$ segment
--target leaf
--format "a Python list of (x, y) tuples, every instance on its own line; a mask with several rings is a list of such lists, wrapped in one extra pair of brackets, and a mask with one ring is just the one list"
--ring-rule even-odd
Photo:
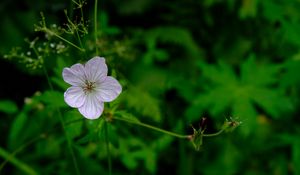
[(0, 112), (3, 112), (7, 114), (12, 114), (17, 112), (18, 111), (18, 107), (17, 106), (13, 101), (7, 100), (0, 100)]
[(236, 174), (238, 171), (239, 165), (242, 162), (238, 161), (242, 158), (240, 153), (239, 152), (239, 148), (238, 150), (235, 146), (228, 142), (221, 144), (223, 145), (221, 151), (215, 159), (211, 160), (211, 163), (205, 167), (203, 167), (203, 171), (205, 175), (216, 174), (229, 175)]
[(194, 40), (189, 30), (183, 28), (171, 26), (161, 26), (163, 27), (158, 27), (151, 29), (146, 32), (144, 37), (147, 50), (144, 56), (144, 62), (148, 64), (152, 63), (156, 60), (157, 61), (165, 61), (169, 59), (169, 53), (162, 49), (157, 47), (158, 43), (168, 43), (177, 45), (182, 47), (186, 52), (195, 57), (197, 57), (201, 55), (201, 51), (198, 46), (198, 45)]
[(103, 12), (101, 13), (100, 14), (100, 18), (99, 16), (100, 22), (100, 27), (101, 25), (100, 29), (104, 32), (103, 33), (110, 35), (116, 35), (120, 33), (121, 31), (120, 29), (114, 26), (110, 26), (109, 23), (109, 19), (107, 13)]
[(51, 106), (58, 107), (67, 107), (67, 105), (64, 100), (63, 97), (63, 93), (56, 91), (44, 91), (46, 92), (42, 93), (40, 97), (39, 97), (41, 101)]
[(62, 149), (61, 145), (64, 141), (64, 140), (56, 138), (52, 136), (48, 136), (47, 139), (46, 139), (41, 142), (39, 142), (35, 145), (37, 145), (37, 153), (42, 156), (48, 156), (55, 159), (59, 157), (63, 148)]
[(132, 121), (137, 121), (135, 122), (139, 121), (137, 117), (136, 118), (133, 114), (126, 112), (128, 111), (118, 111), (114, 113), (114, 115), (121, 116), (121, 117)]
[(18, 114), (14, 120), (9, 133), (8, 142), (10, 146), (10, 147), (14, 147), (20, 143), (19, 135), (20, 135), (25, 128), (25, 125), (28, 119), (28, 117), (25, 112), (22, 112)]
[(294, 106), (291, 100), (286, 96), (279, 90), (271, 90), (264, 88), (258, 89), (260, 88), (255, 88), (257, 89), (253, 89), (251, 93), (252, 94), (251, 99), (254, 99), (252, 100), (261, 107), (270, 115), (276, 118), (278, 118), (282, 112), (286, 112), (290, 111), (294, 109)]
[(138, 162), (133, 155), (128, 154), (127, 156), (123, 156), (122, 155), (121, 160), (126, 167), (131, 170), (133, 170), (138, 166)]
[(242, 117), (247, 117), (250, 125), (249, 129), (257, 123), (255, 119), (257, 106), (261, 107), (265, 113), (270, 115), (271, 117), (278, 118), (281, 113), (293, 110), (293, 104), (290, 98), (285, 95), (279, 85), (279, 74), (282, 70), (283, 66), (279, 64), (270, 64), (262, 63), (258, 64), (255, 60), (254, 55), (251, 55), (240, 67), (240, 76), (234, 73), (233, 68), (220, 61), (217, 65), (212, 65), (202, 62), (199, 64), (203, 77), (206, 81), (206, 86), (203, 87), (204, 90), (193, 100), (192, 104), (186, 113), (188, 118), (192, 120), (196, 120), (202, 114), (198, 113), (208, 109), (210, 114), (215, 117), (218, 116), (224, 117), (223, 113), (229, 110), (233, 110), (233, 113)]
[[(73, 122), (65, 126), (65, 129), (66, 133), (70, 139), (73, 139), (81, 135), (83, 123), (83, 120), (78, 120), (78, 122)], [(69, 111), (71, 112), (66, 112), (64, 115), (64, 119), (65, 117), (67, 121), (72, 120), (81, 119), (82, 118), (81, 114), (76, 111), (77, 112), (73, 111)]]
[(122, 163), (129, 169), (135, 169), (138, 165), (138, 161), (135, 154), (134, 155), (134, 151), (131, 151), (131, 147), (135, 146), (135, 150), (140, 150), (143, 145), (143, 144), (140, 140), (133, 138), (128, 139), (124, 140), (122, 137), (120, 140), (119, 138), (119, 151)]
[(75, 142), (78, 144), (85, 144), (89, 142), (94, 142), (98, 140), (97, 137), (98, 136), (94, 133), (91, 132), (87, 134)]
[(198, 64), (199, 66), (202, 71), (204, 78), (205, 78), (212, 83), (215, 84), (223, 85), (224, 84), (236, 85), (237, 83), (237, 78), (234, 72), (230, 66), (221, 61), (219, 61), (217, 65), (217, 66), (204, 63), (205, 62), (201, 62)]
[[(156, 150), (159, 151), (163, 151), (164, 149), (168, 149), (168, 148), (175, 139), (175, 138), (168, 135), (164, 135), (160, 136), (160, 137), (156, 139), (156, 141), (151, 144), (151, 147)], [(173, 131), (178, 132), (184, 130), (182, 129), (183, 127), (183, 122), (179, 120), (176, 124), (174, 128), (170, 129)]]
[(300, 160), (300, 142), (296, 136), (294, 142), (292, 145), (292, 156), (293, 166), (293, 170), (295, 175), (300, 175), (300, 166), (299, 168)]
[(261, 1), (260, 3), (262, 4), (263, 8), (263, 13), (264, 17), (271, 21), (282, 20), (284, 19), (284, 12), (282, 8), (282, 5), (278, 3), (275, 1)]
[(284, 32), (284, 36), (285, 40), (297, 46), (298, 48), (300, 45), (300, 33), (299, 35), (300, 26), (299, 24), (295, 22), (283, 21), (281, 22), (284, 24), (282, 24)]
[(239, 12), (240, 18), (245, 19), (243, 18), (251, 17), (255, 17), (257, 12), (257, 4), (258, 4), (257, 0), (243, 0), (242, 3), (242, 5)]
[(230, 114), (235, 118), (238, 118), (245, 122), (242, 123), (242, 127), (240, 127), (240, 128), (242, 135), (246, 136), (253, 132), (253, 128), (257, 128), (257, 119), (254, 117), (257, 117), (257, 112), (251, 101), (247, 98), (240, 98), (236, 100), (235, 100), (233, 105), (232, 106), (232, 112), (234, 113)]
[(291, 86), (293, 87), (297, 85), (300, 85), (300, 78), (299, 74), (300, 66), (300, 53), (298, 53), (291, 59), (285, 62), (284, 67), (285, 72), (284, 73), (281, 81), (281, 85), (285, 88), (285, 87), (289, 87)]
[(133, 153), (134, 157), (139, 158), (144, 160), (144, 165), (148, 171), (152, 174), (154, 174), (156, 170), (157, 166), (156, 168), (156, 153), (151, 150), (146, 148), (147, 149), (142, 149), (138, 151), (136, 151)]
[(148, 93), (141, 90), (142, 89), (136, 88), (132, 88), (122, 93), (122, 100), (126, 102), (129, 108), (135, 109), (136, 111), (145, 117), (151, 118), (152, 120), (156, 121), (160, 121), (161, 119), (161, 113), (159, 105), (159, 101)]
[(279, 73), (282, 67), (282, 65), (270, 64), (262, 64), (258, 65), (255, 61), (255, 57), (256, 56), (252, 55), (241, 65), (241, 83), (244, 84), (252, 85), (257, 86), (266, 86), (273, 85), (278, 82), (279, 82), (278, 79)]
[(31, 167), (18, 159), (14, 156), (11, 156), (11, 153), (7, 152), (6, 150), (1, 147), (0, 148), (0, 156), (11, 163), (17, 168), (24, 172), (25, 174), (32, 175), (38, 175), (38, 173)]

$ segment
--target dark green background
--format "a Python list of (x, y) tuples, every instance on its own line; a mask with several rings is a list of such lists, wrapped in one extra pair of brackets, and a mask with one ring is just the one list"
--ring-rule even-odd
[[(252, 175), (268, 174), (280, 175), (291, 174), (300, 175), (300, 121), (299, 114), (300, 52), (300, 0), (271, 0), (265, 1), (253, 0), (229, 1), (213, 0), (135, 0), (123, 1), (119, 0), (99, 1), (98, 16), (98, 44), (94, 43), (94, 1), (87, 1), (83, 9), (85, 21), (90, 32), (82, 37), (82, 42), (87, 51), (82, 53), (70, 46), (66, 52), (57, 55), (54, 51), (44, 55), (46, 68), (55, 91), (51, 91), (42, 70), (29, 68), (18, 58), (4, 59), (4, 55), (9, 53), (13, 47), (20, 46), (25, 55), (30, 49), (24, 39), (32, 40), (38, 36), (40, 45), (58, 44), (60, 40), (54, 37), (48, 40), (42, 32), (34, 32), (34, 24), (38, 24), (41, 19), (40, 12), (44, 13), (48, 26), (53, 23), (66, 28), (67, 20), (63, 11), (67, 8), (70, 19), (78, 22), (81, 13), (71, 1), (21, 1), (1, 0), (0, 5), (0, 56), (0, 147), (8, 152), (24, 147), (14, 156), (39, 174), (76, 174), (56, 108), (60, 108), (65, 122), (83, 118), (76, 109), (72, 109), (63, 102), (63, 93), (69, 86), (62, 81), (61, 73), (62, 69), (78, 62), (84, 62), (95, 56), (95, 46), (100, 50), (100, 56), (105, 56), (109, 69), (109, 74), (117, 78), (123, 86), (123, 91), (116, 101), (110, 104), (106, 104), (105, 109), (110, 110), (117, 106), (116, 112), (119, 116), (139, 120), (165, 129), (184, 134), (193, 134), (191, 124), (197, 129), (202, 117), (207, 117), (208, 121), (206, 133), (217, 132), (225, 120), (231, 117), (243, 123), (235, 130), (213, 138), (205, 138), (201, 150), (197, 152), (188, 140), (179, 139), (140, 127), (116, 121), (109, 123), (109, 133), (113, 174), (181, 174), (188, 175), (201, 174), (208, 175), (220, 174), (225, 175), (239, 174)], [(67, 134), (71, 139), (81, 174), (108, 174), (107, 157), (103, 132), (103, 120), (90, 121), (85, 119), (66, 126)], [(17, 166), (9, 162), (0, 170), (0, 174), (27, 174)], [(79, 44), (74, 36), (62, 33), (61, 35), (74, 43)], [(46, 136), (27, 145), (28, 141), (44, 133)], [(8, 159), (1, 155), (0, 164)]]

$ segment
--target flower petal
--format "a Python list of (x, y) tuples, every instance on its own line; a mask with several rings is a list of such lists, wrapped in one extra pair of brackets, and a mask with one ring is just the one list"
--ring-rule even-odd
[(86, 97), (85, 103), (80, 107), (78, 108), (80, 113), (86, 118), (89, 119), (96, 119), (100, 117), (103, 111), (104, 107), (104, 103), (99, 101), (94, 94), (88, 94)]
[(81, 87), (77, 87), (73, 86), (69, 88), (68, 88), (66, 92), (64, 94), (64, 99), (65, 101), (69, 106), (77, 108), (82, 106), (84, 103), (86, 98), (86, 94), (85, 96), (83, 89)]
[(107, 66), (103, 57), (94, 57), (85, 64), (85, 70), (87, 79), (92, 82), (102, 81), (106, 78), (108, 70)]
[(83, 86), (85, 82), (85, 74), (84, 67), (83, 65), (78, 63), (69, 68), (64, 68), (62, 74), (64, 81), (74, 86)]
[(100, 101), (107, 102), (113, 101), (121, 92), (122, 90), (122, 88), (119, 82), (114, 78), (110, 76), (107, 76), (105, 80), (103, 82), (97, 83), (96, 89), (97, 93), (97, 97)]

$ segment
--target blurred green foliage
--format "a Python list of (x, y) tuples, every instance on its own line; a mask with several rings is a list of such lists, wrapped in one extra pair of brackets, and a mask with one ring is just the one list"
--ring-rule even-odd
[[(105, 115), (112, 115), (136, 121), (143, 121), (165, 129), (184, 134), (194, 134), (191, 125), (198, 126), (202, 117), (208, 117), (207, 133), (219, 130), (226, 118), (236, 118), (242, 121), (242, 125), (233, 132), (224, 134), (214, 138), (203, 138), (203, 145), (200, 151), (196, 152), (189, 140), (182, 140), (137, 126), (114, 120), (107, 124), (113, 174), (182, 174), (186, 175), (201, 174), (207, 175), (214, 174), (230, 175), (235, 174), (273, 174), (280, 175), (291, 174), (300, 175), (300, 121), (299, 117), (300, 63), (300, 0), (272, 0), (268, 1), (248, 0), (235, 1), (207, 0), (186, 0), (161, 1), (155, 0), (99, 1), (97, 43), (94, 39), (94, 0), (83, 3), (82, 14), (79, 6), (83, 1), (63, 2), (57, 0), (49, 1), (16, 1), (3, 0), (0, 4), (0, 11), (2, 24), (0, 30), (1, 75), (0, 110), (0, 174), (76, 174), (68, 146), (69, 137), (81, 174), (108, 174), (105, 129), (106, 123), (103, 117), (97, 120), (85, 120), (77, 110), (67, 106), (63, 99), (63, 93), (69, 87), (61, 78), (62, 69), (78, 62), (82, 63), (95, 56), (95, 47), (99, 50), (101, 56), (105, 57), (109, 68), (109, 74), (117, 78), (123, 86), (123, 91), (116, 101), (105, 105)], [(40, 11), (44, 13), (47, 29), (86, 50), (82, 52), (54, 35), (44, 30), (41, 20)], [(65, 127), (61, 126), (60, 113)], [(44, 71), (48, 72), (49, 78), (45, 76)], [(12, 71), (8, 65), (14, 65)], [(34, 32), (38, 25), (39, 32)], [(64, 9), (68, 10), (66, 17)]]

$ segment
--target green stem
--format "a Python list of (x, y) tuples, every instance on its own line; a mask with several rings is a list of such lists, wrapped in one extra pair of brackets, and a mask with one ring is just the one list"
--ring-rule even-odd
[[(72, 159), (75, 169), (77, 175), (80, 175), (80, 173), (76, 158), (74, 152), (73, 148), (72, 147), (71, 139), (68, 136), (66, 131), (66, 127), (64, 122), (63, 119), (62, 114), (59, 108), (57, 106), (57, 110), (59, 118), (60, 121), (66, 138), (68, 146)], [(54, 91), (54, 89), (49, 77), (49, 76), (45, 67), (45, 65), (43, 65), (43, 70), (45, 75), (48, 82), (49, 88), (50, 86), (51, 91)]]
[[(13, 164), (15, 163), (10, 160), (17, 159), (13, 157), (18, 153), (33, 143), (42, 138), (45, 138), (46, 135), (45, 134), (41, 134), (36, 137), (28, 141), (24, 144), (19, 147), (11, 153), (9, 155), (5, 154), (1, 154), (3, 156), (5, 156), (5, 161), (1, 163), (0, 168), (0, 173), (4, 167), (5, 166), (8, 161), (9, 163), (9, 161), (13, 163)], [(3, 150), (2, 150), (2, 153), (6, 152)], [(15, 164), (16, 166), (18, 165), (16, 164)]]
[[(45, 138), (46, 138), (47, 135), (53, 131), (57, 131), (58, 127), (59, 126), (56, 126), (54, 127), (48, 131), (44, 133), (40, 134), (32, 139), (28, 141), (14, 150), (12, 153), (10, 153), (9, 157), (13, 157), (16, 156), (16, 155), (27, 147), (39, 140)], [(71, 124), (83, 121), (83, 119), (75, 119), (77, 120), (73, 120), (71, 121), (65, 122), (65, 126), (67, 126)], [(1, 163), (0, 168), (0, 173), (1, 171), (7, 163), (10, 160), (6, 159), (5, 161)]]
[[(82, 25), (85, 26), (84, 16), (83, 9), (83, 2), (80, 0), (79, 3), (80, 3), (80, 7), (81, 17)], [(84, 33), (87, 34), (87, 31), (84, 30)]]
[(108, 129), (108, 122), (105, 122), (105, 136), (106, 148), (108, 157), (108, 161), (109, 175), (113, 174), (112, 173), (112, 168), (111, 155), (109, 146), (109, 142)]
[(64, 38), (52, 31), (47, 28), (43, 27), (45, 28), (41, 29), (45, 32), (51, 34), (49, 35), (53, 35), (67, 43), (81, 51), (81, 52), (85, 52), (85, 49), (84, 49), (80, 47), (79, 47), (73, 43), (68, 40)]
[(97, 22), (97, 14), (98, 0), (95, 0), (95, 4), (94, 15), (94, 22), (95, 36), (95, 41), (96, 51), (96, 55), (98, 55), (98, 51), (97, 40), (98, 35), (97, 37), (98, 34), (96, 33), (98, 32), (97, 25), (98, 25)]
[(12, 158), (18, 153), (28, 146), (40, 139), (44, 137), (46, 135), (41, 134), (40, 135), (30, 140), (24, 144), (19, 147), (11, 153), (5, 157), (6, 160), (1, 163), (0, 168), (0, 173), (4, 167), (11, 158)]
[(78, 30), (76, 30), (76, 34), (81, 48), (83, 48), (83, 46), (80, 36), (78, 32)]
[(156, 131), (166, 134), (179, 138), (186, 139), (192, 137), (189, 135), (183, 135), (168, 131), (154, 126), (147, 124), (137, 121), (127, 119), (114, 116), (113, 119), (114, 119), (126, 122), (145, 127)]
[(203, 134), (203, 137), (212, 137), (220, 135), (225, 129), (221, 129), (221, 130), (215, 133), (209, 134)]
[[(32, 175), (37, 175), (38, 173), (30, 167), (13, 156), (8, 152), (2, 148), (0, 146), (0, 156), (4, 158), (5, 160), (10, 162), (18, 168), (27, 174)], [(2, 167), (0, 170), (1, 171)]]

